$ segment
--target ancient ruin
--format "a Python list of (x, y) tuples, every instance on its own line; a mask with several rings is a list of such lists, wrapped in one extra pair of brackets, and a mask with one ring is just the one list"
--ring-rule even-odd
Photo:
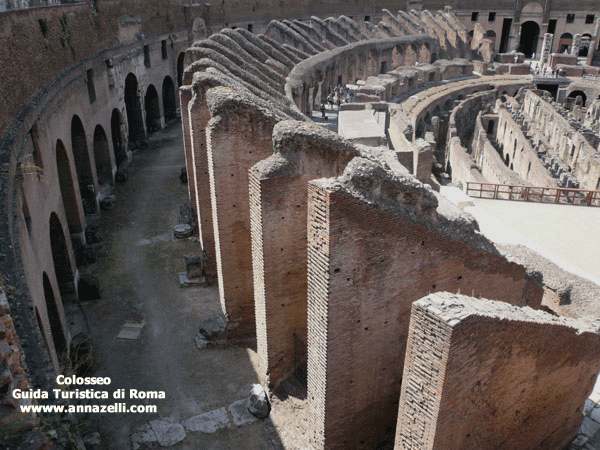
[[(0, 435), (0, 447), (30, 439), (39, 448), (61, 435), (51, 413), (23, 413), (21, 405), (54, 403), (40, 399), (14, 398), (15, 390), (52, 391), (58, 374), (113, 376), (113, 387), (172, 402), (138, 419), (101, 416), (96, 430), (86, 429), (86, 448), (149, 448), (186, 442), (198, 449), (219, 438), (243, 448), (376, 448), (597, 448), (600, 436), (579, 429), (597, 403), (589, 398), (600, 370), (600, 286), (559, 267), (528, 248), (500, 244), (485, 236), (475, 218), (463, 210), (472, 200), (453, 201), (448, 188), (478, 198), (600, 207), (600, 12), (594, 3), (545, 5), (532, 2), (507, 10), (411, 0), (405, 6), (389, 2), (250, 2), (213, 4), (84, 2), (65, 5), (0, 2), (0, 33), (12, 43), (3, 52), (0, 133), (1, 189), (8, 201), (1, 204), (0, 258)], [(183, 130), (182, 142), (174, 158), (165, 149)], [(130, 198), (130, 185), (151, 191), (150, 197)], [(172, 170), (175, 187), (164, 188), (159, 175)], [(252, 385), (250, 399), (238, 400), (241, 387)], [(194, 322), (195, 333), (184, 339), (187, 321)], [(179, 190), (189, 201), (170, 205)], [(169, 205), (176, 213), (160, 212), (156, 205)]]

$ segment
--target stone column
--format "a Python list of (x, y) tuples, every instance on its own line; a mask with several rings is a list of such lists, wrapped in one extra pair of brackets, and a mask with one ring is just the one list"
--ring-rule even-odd
[(578, 33), (574, 35), (572, 43), (571, 51), (571, 55), (574, 56), (578, 56), (581, 45), (581, 37), (582, 35)]
[(543, 64), (548, 62), (552, 47), (554, 35), (550, 33), (545, 33), (542, 45), (540, 62)]

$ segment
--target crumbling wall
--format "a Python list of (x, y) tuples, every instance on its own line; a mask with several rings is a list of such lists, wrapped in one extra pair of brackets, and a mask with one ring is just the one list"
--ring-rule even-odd
[(250, 211), (252, 230), (254, 289), (257, 323), (257, 344), (261, 365), (259, 376), (273, 388), (294, 371), (298, 362), (294, 360), (294, 335), (304, 343), (307, 338), (307, 227), (307, 184), (310, 179), (340, 175), (349, 160), (358, 155), (358, 149), (338, 136), (316, 125), (291, 120), (278, 123), (273, 130), (273, 138), (275, 153), (250, 169)]
[(273, 127), (282, 117), (260, 107), (249, 98), (240, 93), (225, 87), (215, 87), (206, 91), (206, 101), (212, 117), (207, 125), (206, 139), (212, 213), (215, 245), (215, 253), (221, 303), (228, 322), (227, 328), (228, 338), (243, 339), (252, 337), (255, 333), (251, 238), (250, 233), (250, 215), (248, 173), (249, 168), (272, 153), (272, 135)]
[(598, 326), (554, 316), (527, 308), (514, 308), (507, 304), (445, 293), (434, 293), (413, 304), (396, 434), (396, 449), (449, 449), (522, 448), (538, 449), (563, 448), (575, 437), (581, 424), (584, 402), (593, 389), (600, 362)]
[(342, 177), (309, 182), (308, 215), (308, 397), (310, 401), (311, 434), (315, 448), (345, 448), (358, 446), (360, 442), (370, 449), (389, 438), (396, 421), (399, 390), (407, 338), (411, 303), (432, 291), (470, 292), (474, 295), (501, 299), (514, 304), (539, 306), (543, 292), (520, 266), (509, 263), (497, 254), (493, 246), (474, 231), (474, 224), (465, 216), (456, 216), (429, 190), (411, 176), (394, 172), (366, 159), (356, 157), (346, 168)]

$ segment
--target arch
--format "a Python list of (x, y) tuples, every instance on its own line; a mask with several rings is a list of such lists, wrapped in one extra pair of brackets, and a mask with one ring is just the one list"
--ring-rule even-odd
[(146, 115), (146, 128), (149, 132), (153, 132), (158, 130), (161, 128), (160, 111), (157, 91), (153, 84), (149, 85), (144, 98), (145, 111)]
[(111, 121), (111, 135), (113, 144), (113, 148), (116, 166), (118, 167), (121, 163), (127, 159), (126, 144), (127, 139), (123, 132), (124, 128), (124, 123), (120, 111), (116, 108), (112, 110)]
[[(66, 350), (67, 348), (65, 335), (61, 320), (56, 298), (48, 276), (46, 272), (43, 272), (43, 287), (47, 314), (50, 325), (50, 329), (56, 354), (59, 360), (63, 360), (66, 355)], [(41, 330), (45, 339), (45, 334), (38, 314), (38, 320), (40, 323)]]
[(496, 34), (494, 30), (487, 30), (485, 34), (485, 39), (487, 39), (491, 41), (492, 43), (492, 47), (495, 48), (496, 38)]
[(79, 186), (80, 193), (85, 214), (92, 214), (98, 211), (96, 201), (94, 180), (89, 155), (84, 127), (79, 117), (74, 114), (71, 124), (71, 134), (72, 148)]
[(99, 185), (106, 184), (112, 184), (113, 180), (112, 173), (112, 165), (110, 157), (108, 141), (106, 135), (102, 126), (98, 124), (94, 131), (94, 156), (98, 181)]
[(74, 272), (72, 268), (70, 254), (67, 246), (64, 232), (60, 220), (54, 211), (50, 217), (50, 242), (55, 273), (59, 288), (59, 292), (62, 300), (74, 300), (76, 295), (74, 279)]
[(179, 54), (177, 61), (177, 76), (178, 86), (181, 87), (183, 83), (184, 64), (185, 52), (184, 54), (183, 52)]
[(505, 165), (508, 167), (510, 163), (510, 158), (508, 153), (506, 153), (505, 158)]
[(568, 97), (573, 98), (575, 99), (577, 96), (581, 96), (582, 100), (582, 106), (585, 106), (586, 104), (587, 97), (585, 93), (583, 91), (579, 90), (574, 90), (568, 94)]
[(578, 55), (582, 57), (587, 56), (589, 52), (589, 48), (591, 44), (592, 37), (590, 34), (586, 33), (587, 34), (583, 34), (581, 38), (580, 47)]
[(172, 120), (176, 118), (176, 110), (177, 106), (176, 101), (175, 91), (173, 82), (170, 76), (166, 76), (163, 81), (162, 90), (162, 94), (164, 114), (165, 122)]
[(561, 53), (566, 53), (570, 52), (573, 36), (571, 33), (566, 32), (562, 34), (561, 33), (558, 44), (558, 52)]
[(56, 162), (61, 194), (64, 208), (70, 233), (74, 234), (83, 232), (84, 224), (81, 219), (80, 208), (80, 201), (77, 197), (71, 172), (71, 168), (66, 150), (60, 138), (56, 144)]
[(523, 7), (521, 11), (522, 16), (523, 15), (531, 14), (535, 15), (538, 14), (542, 14), (544, 10), (543, 6), (540, 3), (536, 2), (527, 2)]
[(408, 45), (405, 52), (404, 63), (405, 66), (413, 66), (416, 64), (418, 55), (416, 50), (412, 44)]
[(140, 148), (146, 139), (144, 125), (137, 79), (135, 75), (131, 73), (129, 73), (126, 78), (125, 85), (125, 94), (124, 92), (127, 120), (129, 133), (128, 134), (128, 140), (129, 146), (133, 149)]
[(495, 121), (493, 120), (489, 120), (487, 128), (487, 134), (489, 135), (493, 135), (493, 133), (495, 125)]
[(194, 42), (208, 37), (208, 34), (206, 24), (203, 18), (197, 17), (193, 20), (192, 27), (192, 34)]
[(530, 58), (537, 50), (538, 43), (540, 31), (540, 28), (537, 22), (533, 21), (527, 21), (521, 24), (520, 31), (519, 52), (524, 53), (526, 57)]

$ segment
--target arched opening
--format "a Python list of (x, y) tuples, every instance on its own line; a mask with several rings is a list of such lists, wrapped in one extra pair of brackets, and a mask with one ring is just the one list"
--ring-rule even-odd
[(589, 48), (591, 43), (592, 37), (591, 35), (586, 33), (582, 35), (581, 40), (579, 52), (578, 56), (583, 57), (587, 56), (589, 52)]
[(144, 128), (140, 98), (137, 79), (131, 72), (127, 76), (125, 83), (125, 100), (128, 128), (128, 141), (131, 149), (141, 148), (146, 139)]
[(571, 33), (566, 32), (561, 35), (559, 39), (558, 48), (559, 53), (569, 53), (571, 48), (573, 36)]
[(485, 39), (487, 39), (491, 41), (492, 43), (492, 48), (496, 49), (495, 48), (496, 39), (496, 35), (495, 31), (491, 30), (487, 30), (485, 34)]
[(153, 85), (150, 85), (147, 90), (144, 99), (145, 108), (146, 116), (146, 127), (149, 132), (153, 132), (158, 131), (161, 127), (160, 115), (160, 111), (157, 91)]
[(81, 220), (79, 205), (74, 186), (69, 160), (64, 145), (61, 140), (58, 140), (56, 146), (56, 162), (62, 199), (65, 212), (70, 233), (75, 234), (83, 232), (84, 225)]
[(126, 148), (125, 144), (126, 140), (126, 137), (123, 132), (123, 122), (122, 117), (118, 109), (114, 108), (111, 117), (111, 134), (113, 145), (115, 160), (117, 167), (124, 161), (127, 159)]
[[(67, 347), (66, 342), (65, 335), (61, 321), (56, 299), (47, 274), (44, 271), (43, 276), (43, 286), (47, 313), (50, 324), (51, 333), (55, 350), (59, 361), (64, 360)], [(41, 332), (44, 333), (43, 327)]]
[(97, 208), (93, 175), (88, 151), (85, 131), (82, 122), (78, 116), (74, 115), (72, 119), (71, 128), (71, 135), (73, 155), (79, 184), (79, 188), (85, 214), (92, 214), (96, 212)]
[(176, 100), (174, 86), (172, 79), (168, 76), (166, 76), (163, 81), (162, 90), (162, 94), (164, 113), (165, 122), (172, 120), (176, 118)]
[(488, 135), (492, 135), (494, 130), (495, 124), (496, 123), (492, 120), (491, 119), (488, 123), (487, 129), (487, 133)]
[(540, 31), (540, 27), (536, 22), (532, 21), (525, 21), (521, 26), (520, 32), (519, 51), (520, 52), (524, 53), (527, 58), (531, 58), (533, 54), (537, 51), (538, 41)]
[(508, 167), (510, 163), (510, 158), (508, 154), (508, 152), (505, 156), (505, 165)]
[[(38, 325), (39, 328), (45, 344), (48, 349), (50, 351), (50, 347), (48, 343), (47, 338), (45, 331), (45, 328), (41, 319), (38, 308), (34, 307), (35, 314)], [(50, 292), (52, 292), (51, 287), (48, 282), (48, 284), (50, 288)], [(47, 276), (44, 272), (44, 274), (47, 279)]]
[(56, 278), (59, 286), (59, 292), (63, 302), (68, 300), (72, 301), (76, 300), (76, 292), (72, 267), (64, 232), (60, 221), (56, 213), (53, 212), (50, 217), (50, 242)]
[(180, 53), (177, 60), (177, 76), (178, 86), (181, 87), (183, 83), (184, 63), (185, 53)]
[(576, 99), (579, 95), (581, 97), (582, 101), (581, 107), (586, 105), (587, 96), (583, 91), (579, 90), (575, 90), (568, 94), (568, 97)]
[(107, 138), (103, 128), (101, 125), (97, 125), (94, 131), (94, 155), (98, 182), (100, 185), (107, 184), (112, 184), (113, 180), (112, 175), (112, 166), (110, 158), (109, 147)]

